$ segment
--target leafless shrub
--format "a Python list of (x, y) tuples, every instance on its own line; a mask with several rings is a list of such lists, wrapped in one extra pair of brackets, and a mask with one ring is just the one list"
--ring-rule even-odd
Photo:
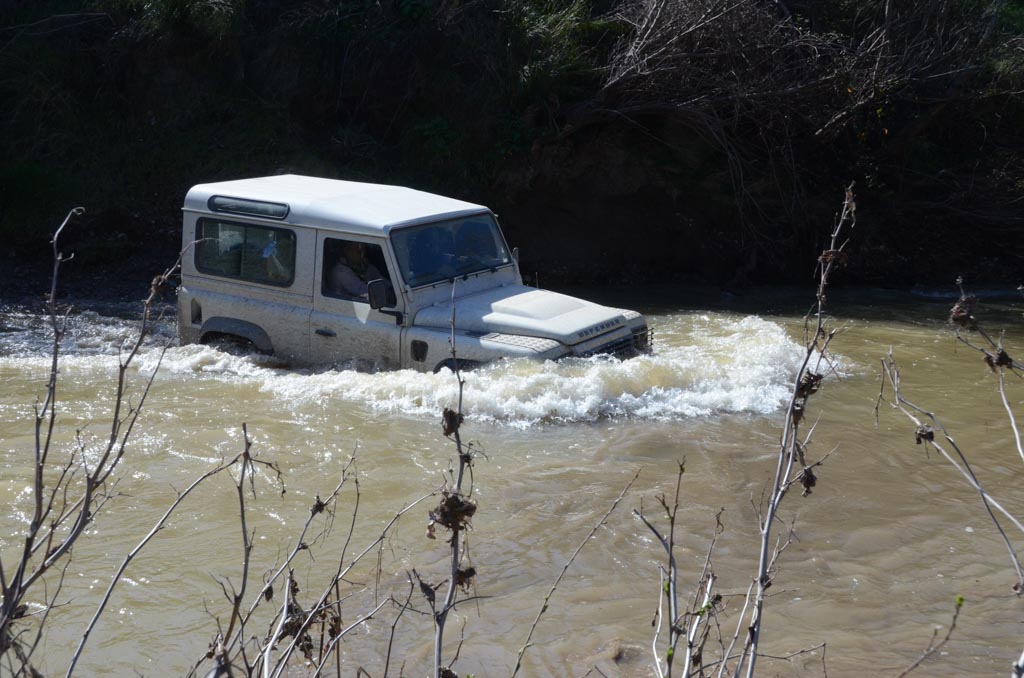
[[(36, 403), (31, 516), (21, 547), (5, 552), (0, 572), (3, 599), (0, 605), (0, 657), (15, 674), (37, 675), (33, 660), (50, 615), (59, 601), (75, 544), (114, 497), (118, 480), (115, 473), (128, 451), (129, 440), (141, 415), (153, 381), (153, 375), (135, 384), (128, 372), (152, 330), (153, 307), (181, 260), (152, 281), (135, 337), (120, 348), (108, 433), (96, 446), (79, 430), (73, 448), (65, 450), (57, 435), (57, 419), (62, 409), (59, 395), (62, 340), (68, 329), (70, 309), (61, 309), (56, 298), (61, 266), (74, 256), (65, 256), (60, 249), (60, 236), (73, 218), (85, 212), (81, 207), (71, 211), (52, 237), (53, 269), (47, 309), (53, 335), (49, 376), (43, 400)], [(42, 608), (38, 614), (26, 614), (30, 601)]]
[[(250, 556), (255, 534), (246, 529), (246, 465), (241, 465), (237, 485), (241, 534), (242, 571), (237, 584), (221, 583), (228, 610), (226, 630), (218, 618), (218, 630), (206, 655), (197, 661), (190, 675), (230, 675), (239, 674), (268, 678), (285, 675), (301, 666), (313, 675), (341, 675), (343, 663), (338, 648), (351, 631), (371, 619), (390, 615), (390, 630), (383, 665), (383, 676), (388, 674), (399, 623), (407, 612), (431, 615), (435, 630), (434, 676), (448, 676), (459, 652), (446, 663), (444, 655), (444, 633), (450, 614), (459, 604), (476, 598), (463, 595), (472, 587), (477, 568), (468, 562), (465, 538), (477, 505), (463, 487), (474, 458), (473, 446), (463, 443), (461, 433), (464, 383), (452, 336), (452, 365), (459, 384), (459, 398), (455, 409), (444, 409), (441, 432), (455, 443), (459, 463), (442, 486), (408, 504), (395, 514), (380, 533), (354, 557), (347, 556), (350, 544), (359, 538), (358, 524), (360, 489), (353, 456), (343, 469), (341, 481), (326, 497), (317, 496), (292, 549), (254, 592), (250, 586)], [(402, 595), (351, 583), (350, 574), (368, 556), (377, 555), (376, 580), (381, 576), (381, 549), (402, 516), (432, 497), (440, 500), (428, 513), (427, 537), (435, 540), (438, 530), (446, 530), (451, 557), (449, 575), (439, 583), (430, 583), (415, 568), (409, 573), (409, 589)], [(347, 530), (340, 542), (336, 569), (309, 604), (301, 601), (309, 595), (310, 584), (301, 582), (295, 573), (299, 558), (312, 557), (312, 543), (317, 545), (315, 560), (323, 561), (326, 551), (340, 541), (332, 533), (340, 493), (351, 486), (355, 501)], [(250, 451), (251, 442), (246, 431), (242, 460), (257, 461)], [(417, 610), (412, 601), (417, 589), (430, 611)], [(249, 473), (249, 493), (255, 496)], [(349, 622), (343, 625), (343, 605)], [(359, 675), (371, 675), (359, 666)]]
[[(965, 450), (945, 427), (937, 414), (918, 405), (906, 395), (901, 371), (891, 348), (889, 353), (882, 361), (882, 380), (875, 411), (878, 418), (881, 403), (888, 403), (894, 411), (901, 413), (914, 425), (914, 442), (935, 450), (958, 471), (967, 483), (977, 491), (982, 505), (1005, 545), (1016, 579), (1012, 587), (1017, 596), (1024, 595), (1024, 570), (1014, 542), (1007, 533), (1004, 522), (1014, 527), (1020, 534), (1017, 539), (1024, 537), (1024, 523), (986, 490), (974, 466), (969, 462)], [(1014, 409), (1007, 394), (1006, 374), (1021, 378), (1023, 365), (1009, 356), (1001, 341), (994, 339), (983, 327), (976, 315), (979, 304), (977, 298), (965, 292), (962, 279), (957, 279), (961, 296), (950, 311), (949, 322), (955, 329), (957, 340), (982, 354), (982, 361), (998, 379), (998, 390), (1017, 453), (1024, 463), (1024, 451)], [(904, 672), (909, 673), (934, 654), (951, 637), (963, 598), (958, 598), (957, 609), (945, 638), (938, 645), (933, 640), (919, 659)], [(1012, 676), (1024, 676), (1024, 651), (1012, 665)]]
[(621, 112), (650, 107), (698, 112), (715, 117), (721, 123), (781, 124), (784, 117), (792, 114), (818, 128), (819, 135), (833, 135), (858, 112), (879, 102), (914, 96), (926, 89), (936, 91), (964, 85), (963, 76), (979, 69), (980, 49), (994, 39), (994, 27), (1001, 1), (990, 2), (982, 21), (967, 21), (951, 3), (935, 0), (907, 6), (889, 0), (865, 4), (856, 14), (848, 41), (815, 25), (815, 8), (793, 2), (794, 10), (811, 21), (798, 21), (785, 3), (758, 3), (741, 0), (633, 0), (622, 5), (615, 16), (632, 28), (613, 53), (603, 91)]
[[(654, 621), (655, 631), (652, 642), (652, 651), (655, 662), (654, 666), (659, 677), (672, 676), (678, 645), (681, 639), (685, 639), (686, 647), (682, 657), (679, 675), (689, 677), (695, 669), (702, 674), (704, 651), (713, 624), (717, 627), (717, 621), (712, 621), (720, 609), (723, 597), (714, 589), (717, 578), (712, 567), (712, 556), (717, 538), (722, 532), (721, 511), (716, 515), (716, 527), (686, 611), (679, 611), (679, 575), (675, 554), (675, 540), (681, 485), (685, 469), (685, 462), (679, 462), (675, 491), (671, 505), (663, 494), (656, 499), (664, 512), (669, 526), (666, 532), (660, 531), (644, 513), (642, 507), (633, 514), (646, 525), (666, 551), (668, 565), (660, 569), (661, 593)], [(659, 650), (662, 629), (667, 620), (668, 640), (664, 651)]]
[[(97, 608), (82, 637), (69, 665), (67, 675), (71, 676), (95, 627), (111, 598), (114, 589), (121, 580), (130, 563), (149, 542), (164, 528), (172, 514), (178, 509), (186, 498), (204, 482), (221, 473), (237, 468), (239, 476), (237, 487), (241, 505), (244, 564), (243, 584), (240, 590), (229, 596), (225, 586), (224, 592), (234, 603), (231, 619), (232, 627), (241, 617), (239, 608), (244, 596), (252, 547), (251, 536), (246, 532), (244, 519), (245, 513), (244, 488), (247, 478), (251, 483), (252, 472), (257, 464), (265, 466), (274, 471), (280, 480), (280, 473), (274, 465), (254, 458), (251, 454), (251, 442), (243, 424), (245, 445), (244, 450), (234, 458), (218, 465), (200, 476), (181, 492), (153, 527), (136, 546), (125, 556), (110, 582)], [(217, 657), (218, 665), (229, 666), (226, 657)]]
[[(797, 483), (802, 487), (804, 496), (809, 495), (816, 483), (814, 468), (820, 465), (828, 455), (810, 464), (806, 457), (806, 450), (816, 426), (812, 424), (801, 439), (801, 428), (810, 396), (817, 392), (823, 376), (831, 366), (827, 348), (838, 330), (826, 328), (825, 310), (827, 289), (831, 275), (842, 263), (847, 240), (839, 240), (844, 228), (853, 228), (856, 223), (856, 205), (851, 184), (846, 190), (843, 204), (831, 233), (829, 246), (819, 258), (816, 302), (805, 319), (805, 355), (795, 377), (792, 393), (786, 413), (779, 448), (776, 470), (767, 503), (759, 515), (761, 543), (758, 570), (752, 586), (753, 596), (747, 632), (735, 671), (738, 676), (745, 662), (747, 678), (754, 675), (762, 626), (762, 612), (767, 589), (773, 584), (773, 565), (792, 537), (792, 528), (786, 541), (778, 540), (772, 545), (772, 530), (781, 503), (791, 487)], [(723, 668), (729, 654), (728, 650), (723, 660)]]
[[(299, 663), (314, 676), (333, 670), (337, 676), (341, 673), (340, 643), (355, 629), (389, 609), (395, 610), (384, 668), (387, 675), (396, 625), (410, 606), (411, 589), (403, 600), (390, 594), (380, 597), (366, 585), (353, 584), (348, 577), (359, 564), (376, 553), (405, 514), (436, 493), (421, 496), (398, 511), (377, 535), (354, 556), (347, 556), (349, 546), (357, 537), (360, 491), (354, 456), (343, 467), (340, 481), (326, 497), (317, 496), (310, 507), (308, 516), (286, 556), (265, 577), (256, 591), (247, 595), (250, 567), (249, 557), (255, 534), (246, 531), (245, 482), (253, 477), (245, 473), (245, 464), (260, 463), (249, 451), (251, 444), (247, 435), (237, 484), (242, 541), (243, 564), (239, 584), (222, 583), (223, 594), (229, 606), (227, 630), (218, 622), (218, 630), (206, 655), (198, 660), (190, 675), (204, 675), (205, 670), (220, 675), (231, 675), (234, 669), (246, 675), (267, 678), (286, 675)], [(317, 557), (324, 559), (331, 543), (340, 544), (334, 571), (329, 574), (327, 582), (304, 604), (301, 599), (312, 584), (301, 582), (295, 572), (300, 558), (309, 557), (315, 544)], [(347, 529), (340, 541), (332, 536), (340, 494), (352, 486), (354, 505)], [(347, 602), (349, 622), (343, 623), (343, 607)], [(253, 633), (254, 626), (263, 630)]]
[[(801, 485), (803, 497), (810, 494), (818, 481), (814, 470), (829, 455), (810, 463), (805, 455), (815, 428), (812, 424), (804, 435), (801, 431), (810, 397), (818, 392), (832, 362), (828, 355), (829, 345), (837, 330), (826, 328), (825, 308), (826, 292), (831, 275), (845, 260), (846, 241), (840, 239), (843, 229), (855, 226), (856, 208), (851, 184), (846, 190), (842, 207), (831, 232), (829, 245), (818, 258), (818, 286), (815, 304), (805, 318), (805, 354), (794, 378), (791, 395), (784, 419), (773, 480), (766, 497), (767, 503), (757, 507), (760, 547), (757, 571), (747, 591), (736, 619), (736, 630), (727, 642), (718, 617), (724, 610), (713, 567), (713, 555), (717, 538), (723, 529), (719, 512), (703, 565), (694, 583), (687, 606), (681, 609), (679, 604), (680, 576), (675, 555), (678, 510), (685, 465), (680, 461), (672, 502), (664, 494), (657, 499), (668, 525), (667, 529), (658, 527), (642, 508), (634, 513), (654, 535), (666, 552), (667, 564), (660, 567), (659, 603), (654, 620), (655, 631), (652, 644), (654, 667), (659, 677), (672, 676), (679, 665), (678, 674), (685, 677), (713, 672), (721, 678), (728, 671), (735, 675), (754, 676), (762, 625), (762, 613), (767, 591), (772, 585), (779, 557), (794, 540), (792, 524), (785, 538), (773, 538), (773, 530), (782, 501), (794, 485)], [(720, 656), (716, 659), (707, 656), (706, 645), (714, 629), (720, 648)], [(685, 655), (677, 657), (680, 642), (685, 642)], [(791, 654), (786, 658), (825, 647), (819, 646)], [(663, 628), (667, 628), (667, 640), (660, 646)]]
[[(802, 1), (754, 2), (747, 0), (626, 0), (614, 11), (613, 18), (629, 29), (612, 52), (598, 98), (599, 110), (633, 118), (646, 114), (673, 118), (719, 147), (726, 157), (741, 216), (757, 206), (764, 187), (753, 187), (746, 177), (756, 176), (779, 191), (791, 222), (801, 220), (808, 178), (797, 164), (811, 145), (844, 135), (853, 142), (889, 138), (888, 115), (897, 106), (915, 107), (923, 112), (902, 130), (909, 144), (939, 111), (943, 103), (992, 96), (981, 74), (987, 53), (1001, 38), (995, 28), (1003, 0), (990, 1), (984, 9), (939, 0), (909, 3), (880, 0), (846, 7)], [(824, 17), (837, 12), (835, 31)]]
[[(283, 494), (283, 484), (278, 467), (255, 454), (247, 427), (243, 424), (244, 448), (232, 459), (219, 463), (179, 491), (169, 507), (116, 568), (70, 660), (65, 675), (72, 676), (124, 573), (144, 548), (163, 530), (174, 513), (209, 479), (226, 472), (235, 475), (242, 569), (236, 582), (224, 577), (219, 583), (228, 608), (207, 653), (196, 662), (191, 674), (270, 676), (285, 675), (299, 660), (312, 675), (320, 675), (333, 659), (340, 674), (339, 643), (356, 627), (389, 608), (397, 609), (391, 632), (410, 605), (411, 590), (402, 600), (388, 595), (358, 606), (346, 625), (342, 623), (342, 604), (357, 593), (370, 591), (366, 586), (349, 584), (346, 578), (360, 562), (378, 551), (402, 516), (437, 492), (425, 494), (396, 513), (379, 534), (354, 556), (346, 556), (355, 537), (360, 495), (354, 455), (342, 469), (340, 481), (326, 497), (316, 496), (292, 547), (278, 564), (253, 587), (252, 560), (255, 533), (248, 525), (249, 497), (257, 497), (256, 474), (272, 478)], [(71, 212), (53, 237), (54, 266), (48, 308), (53, 337), (49, 378), (44, 399), (36, 405), (32, 509), (22, 548), (5, 552), (0, 568), (3, 599), (0, 605), (0, 662), (13, 675), (39, 675), (33, 660), (53, 611), (58, 606), (74, 546), (116, 495), (117, 471), (123, 460), (161, 362), (147, 377), (135, 378), (130, 370), (151, 332), (155, 305), (181, 261), (153, 279), (136, 334), (119, 355), (109, 431), (98, 448), (79, 430), (73, 448), (63, 451), (58, 435), (61, 344), (70, 322), (70, 309), (60, 309), (56, 298), (61, 265), (70, 260), (59, 251), (60, 236), (73, 217), (82, 213), (80, 208)], [(325, 587), (311, 596), (294, 573), (297, 560), (315, 545), (325, 548), (332, 529), (339, 495), (348, 487), (354, 487), (354, 509), (334, 569)], [(461, 570), (458, 584), (465, 586), (471, 575), (468, 569)], [(41, 606), (39, 613), (27, 614), (30, 603)], [(385, 673), (390, 659), (390, 641)]]
[[(449, 568), (447, 579), (437, 584), (429, 584), (413, 571), (425, 600), (429, 607), (435, 626), (434, 678), (454, 675), (451, 668), (459, 653), (446, 665), (444, 661), (444, 634), (449, 615), (460, 603), (474, 598), (459, 599), (459, 591), (467, 591), (472, 585), (477, 570), (468, 560), (467, 532), (478, 507), (472, 497), (472, 486), (466, 493), (463, 486), (467, 471), (471, 473), (474, 459), (473, 445), (462, 443), (461, 427), (464, 423), (463, 402), (465, 383), (457, 353), (455, 327), (455, 285), (453, 285), (451, 302), (452, 310), (449, 341), (453, 374), (458, 384), (458, 398), (455, 410), (446, 407), (442, 414), (442, 434), (454, 442), (457, 459), (457, 469), (451, 472), (450, 482), (441, 491), (441, 500), (438, 506), (429, 512), (428, 537), (434, 540), (436, 525), (449, 532)], [(444, 596), (439, 601), (435, 592), (444, 588)]]

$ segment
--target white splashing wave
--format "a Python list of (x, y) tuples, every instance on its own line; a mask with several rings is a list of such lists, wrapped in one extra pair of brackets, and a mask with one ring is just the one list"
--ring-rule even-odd
[[(803, 352), (779, 324), (758, 317), (711, 314), (676, 314), (650, 318), (655, 331), (655, 353), (624, 361), (602, 356), (545, 363), (523, 360), (498, 362), (467, 374), (464, 410), (477, 420), (490, 420), (524, 427), (537, 422), (593, 421), (604, 418), (676, 419), (725, 412), (771, 413), (783, 405), (789, 395), (789, 383)], [(271, 357), (229, 354), (205, 345), (173, 346), (164, 354), (158, 347), (174, 339), (173, 322), (161, 322), (135, 364), (146, 377), (160, 364), (160, 380), (209, 379), (254, 385), (285, 407), (346, 402), (381, 412), (435, 417), (441, 408), (454, 405), (459, 394), (451, 373), (424, 374), (409, 370), (370, 373), (347, 369), (293, 370)], [(129, 320), (85, 314), (74, 322), (62, 358), (62, 374), (85, 378), (113, 373), (135, 323)], [(16, 318), (27, 330), (0, 336), (0, 370), (33, 371), (48, 369), (49, 360), (45, 324), (37, 316)]]
[[(655, 353), (624, 361), (602, 356), (543, 363), (525, 360), (504, 361), (467, 373), (463, 409), (476, 420), (492, 420), (520, 427), (540, 422), (592, 421), (610, 417), (665, 419), (708, 415), (717, 412), (771, 413), (783, 405), (789, 394), (789, 384), (803, 351), (778, 324), (755, 317), (693, 315), (668, 317), (657, 330)], [(348, 369), (297, 371), (284, 369), (270, 357), (234, 356), (203, 346), (186, 346), (169, 350), (160, 369), (177, 374), (190, 373), (218, 379), (254, 381), (279, 402), (301, 404), (339, 400), (362, 404), (378, 412), (434, 416), (444, 406), (453, 406), (458, 396), (457, 384), (451, 373), (425, 374), (409, 370), (369, 373)], [(154, 368), (156, 355), (152, 352), (143, 357), (144, 372)]]

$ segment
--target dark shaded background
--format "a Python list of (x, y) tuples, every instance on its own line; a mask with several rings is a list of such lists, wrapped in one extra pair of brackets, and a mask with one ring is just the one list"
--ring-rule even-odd
[[(454, 1), (210, 0), (10, 0), (0, 6), (0, 233), (4, 240), (0, 294), (35, 285), (49, 273), (49, 235), (72, 206), (83, 205), (88, 212), (69, 229), (63, 250), (76, 253), (69, 273), (101, 292), (127, 280), (146, 280), (178, 253), (181, 200), (193, 183), (287, 172), (406, 185), (489, 205), (498, 213), (510, 243), (521, 248), (524, 274), (539, 273), (543, 284), (697, 282), (726, 287), (808, 281), (847, 184), (855, 180), (859, 214), (844, 282), (874, 285), (948, 284), (960, 273), (973, 282), (1017, 286), (1024, 268), (1024, 118), (1019, 91), (1024, 90), (1024, 2), (987, 3), (893, 2), (886, 20), (883, 3), (748, 4), (700, 30), (686, 28), (714, 2), (665, 2), (664, 15), (674, 17), (640, 45), (636, 28), (646, 3), (611, 0), (572, 3), (535, 0)], [(886, 47), (865, 47), (884, 29)], [(631, 44), (638, 57), (623, 60)]]

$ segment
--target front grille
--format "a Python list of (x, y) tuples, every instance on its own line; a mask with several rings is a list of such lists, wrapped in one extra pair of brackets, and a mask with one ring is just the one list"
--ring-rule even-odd
[[(604, 338), (599, 337), (577, 345), (574, 349), (573, 355), (581, 357), (588, 357), (596, 355), (610, 355), (622, 359), (631, 358), (644, 353), (649, 353), (653, 344), (652, 333), (646, 325), (640, 325), (628, 333), (624, 332), (625, 328), (606, 334)], [(608, 334), (618, 335), (609, 339)]]
[(588, 357), (600, 354), (609, 354), (621, 358), (631, 357), (637, 353), (634, 343), (634, 336), (626, 336), (578, 354), (580, 357)]
[(632, 338), (633, 345), (636, 351), (642, 353), (648, 353), (652, 350), (653, 344), (653, 333), (646, 325), (638, 328), (633, 331)]

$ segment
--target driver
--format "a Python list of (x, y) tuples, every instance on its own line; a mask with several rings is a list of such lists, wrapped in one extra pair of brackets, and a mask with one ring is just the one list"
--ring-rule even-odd
[(366, 300), (368, 296), (368, 283), (384, 277), (367, 257), (366, 247), (364, 243), (355, 241), (347, 241), (343, 247), (342, 255), (331, 270), (328, 285), (329, 289), (339, 294), (358, 299)]

